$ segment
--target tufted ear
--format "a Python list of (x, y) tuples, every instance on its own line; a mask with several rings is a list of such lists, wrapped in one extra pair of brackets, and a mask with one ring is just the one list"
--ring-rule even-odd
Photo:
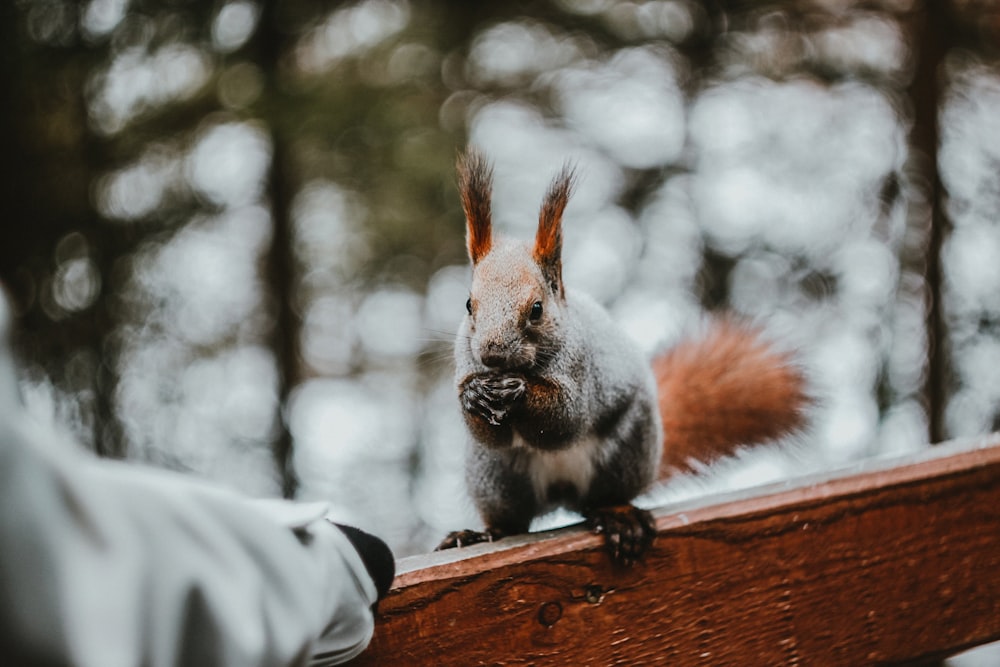
[(491, 250), (492, 244), (491, 205), (493, 170), (487, 159), (475, 148), (470, 147), (465, 154), (460, 156), (457, 163), (458, 182), (462, 204), (466, 219), (467, 229), (467, 247), (470, 259), (474, 265)]
[(568, 163), (553, 180), (549, 187), (542, 204), (533, 252), (534, 259), (542, 270), (543, 274), (555, 293), (562, 296), (564, 292), (561, 275), (562, 217), (575, 181), (575, 170)]

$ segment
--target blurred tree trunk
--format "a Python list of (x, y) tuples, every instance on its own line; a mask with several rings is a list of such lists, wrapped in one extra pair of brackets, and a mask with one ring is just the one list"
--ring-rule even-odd
[[(56, 48), (34, 43), (25, 32), (25, 18), (15, 3), (3, 3), (0, 13), (0, 42), (3, 46), (0, 67), (0, 86), (6, 101), (0, 108), (0, 198), (3, 214), (0, 235), (0, 280), (10, 293), (18, 319), (14, 344), (25, 358), (37, 361), (57, 387), (92, 397), (79, 405), (91, 434), (79, 433), (100, 455), (122, 457), (126, 452), (113, 406), (115, 389), (114, 352), (108, 340), (114, 325), (109, 291), (120, 239), (102, 221), (91, 203), (90, 188), (106, 159), (101, 144), (88, 127), (85, 87), (88, 76), (104, 52), (84, 46), (75, 36), (69, 44)], [(70, 232), (82, 234), (101, 281), (95, 302), (79, 312), (62, 312), (53, 305), (53, 281), (61, 261), (55, 251)], [(93, 362), (72, 364), (74, 359)]]
[(947, 439), (944, 416), (949, 381), (946, 326), (944, 321), (941, 252), (947, 224), (943, 206), (943, 189), (938, 169), (939, 117), (942, 101), (943, 74), (941, 70), (947, 52), (953, 47), (956, 27), (947, 3), (928, 0), (913, 14), (911, 34), (917, 56), (916, 69), (909, 93), (913, 104), (914, 120), (910, 140), (922, 159), (922, 173), (931, 214), (928, 232), (924, 267), (927, 290), (927, 310), (928, 364), (924, 392), (930, 443), (937, 443)]
[[(301, 381), (301, 364), (299, 342), (302, 323), (294, 304), (298, 274), (293, 248), (293, 233), (291, 227), (291, 206), (296, 186), (289, 137), (275, 113), (267, 118), (272, 144), (272, 160), (269, 174), (268, 195), (272, 225), (272, 238), (267, 260), (266, 275), (273, 299), (274, 324), (271, 343), (278, 366), (279, 432), (274, 443), (274, 459), (280, 476), (283, 495), (287, 498), (294, 497), (298, 483), (293, 463), (293, 440), (284, 415), (291, 390)], [(281, 31), (280, 3), (276, 0), (267, 0), (263, 4), (256, 46), (260, 65), (265, 74), (264, 98), (269, 100), (269, 109), (285, 109), (288, 102), (279, 82), (281, 59), (285, 51), (287, 36)]]

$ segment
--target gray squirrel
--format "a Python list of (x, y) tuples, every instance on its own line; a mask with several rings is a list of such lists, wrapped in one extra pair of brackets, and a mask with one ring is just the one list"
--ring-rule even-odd
[(774, 350), (750, 329), (725, 319), (701, 340), (682, 344), (650, 363), (602, 307), (588, 296), (564, 287), (561, 268), (562, 217), (574, 185), (574, 171), (567, 166), (554, 178), (544, 198), (533, 245), (493, 235), (491, 211), (493, 169), (484, 156), (472, 148), (458, 162), (459, 188), (467, 225), (467, 247), (473, 268), (471, 293), (455, 344), (456, 378), (463, 416), (472, 441), (467, 458), (467, 483), (486, 530), (451, 532), (437, 549), (457, 547), (526, 532), (534, 518), (560, 506), (579, 512), (595, 532), (603, 533), (612, 561), (626, 566), (640, 559), (653, 542), (656, 526), (651, 514), (630, 504), (658, 478), (689, 466), (692, 459), (707, 460), (730, 453), (739, 446), (767, 442), (800, 429), (804, 423), (805, 381), (789, 356)]

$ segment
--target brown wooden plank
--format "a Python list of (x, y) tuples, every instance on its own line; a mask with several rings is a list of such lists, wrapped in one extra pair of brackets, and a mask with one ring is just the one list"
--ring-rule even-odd
[(612, 568), (602, 551), (600, 538), (575, 528), (505, 540), (494, 544), (402, 560), (395, 588), (381, 604), (375, 639), (358, 664), (568, 664), (775, 665), (779, 664), (854, 665), (934, 658), (1000, 637), (1000, 437), (972, 443), (950, 443), (908, 459), (868, 463), (854, 470), (810, 478), (709, 504), (704, 502), (662, 509), (657, 513), (658, 539), (645, 563), (629, 571)]

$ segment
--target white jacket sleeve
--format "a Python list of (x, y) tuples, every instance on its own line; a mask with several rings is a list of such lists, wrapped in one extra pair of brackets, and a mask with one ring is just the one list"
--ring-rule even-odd
[(181, 475), (96, 459), (70, 449), (53, 449), (50, 434), (29, 422), (12, 399), (5, 355), (0, 348), (0, 418), (0, 654), (12, 658), (11, 664), (62, 664), (101, 667), (224, 665), (238, 666), (304, 664), (334, 664), (352, 658), (366, 647), (373, 632), (372, 606), (378, 594), (362, 560), (341, 531), (324, 520), (325, 505), (250, 501)]

